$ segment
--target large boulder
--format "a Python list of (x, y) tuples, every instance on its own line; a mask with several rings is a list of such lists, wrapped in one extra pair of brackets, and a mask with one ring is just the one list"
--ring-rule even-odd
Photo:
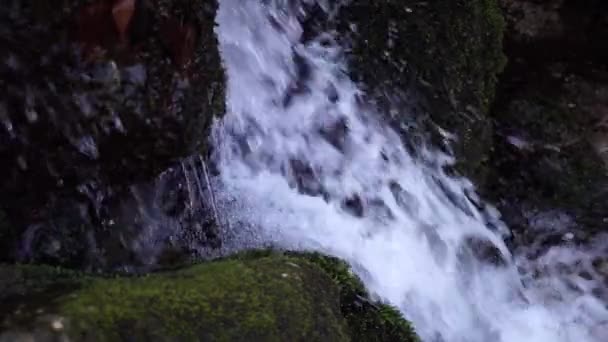
[[(540, 213), (558, 210), (570, 216), (581, 228), (574, 232), (577, 238), (588, 240), (594, 233), (604, 231), (608, 210), (608, 169), (605, 160), (605, 145), (608, 136), (607, 131), (600, 125), (608, 113), (601, 108), (608, 108), (608, 83), (592, 81), (570, 73), (566, 80), (559, 80), (552, 86), (543, 86), (529, 79), (526, 85), (519, 84), (507, 97), (502, 93), (493, 114), (496, 126), (494, 153), (490, 160), (492, 178), (483, 191), (506, 213), (505, 217), (516, 231), (525, 232), (530, 223), (529, 219)], [(559, 242), (559, 236), (570, 232), (559, 230), (554, 231)]]
[[(357, 81), (361, 82), (368, 95), (375, 100), (403, 134), (407, 143), (415, 143), (420, 132), (442, 132), (437, 126), (456, 135), (454, 141), (447, 144), (459, 160), (457, 167), (462, 173), (477, 180), (480, 185), (484, 182), (486, 172), (483, 164), (491, 147), (492, 127), (487, 114), (494, 97), (497, 74), (502, 70), (506, 60), (502, 52), (503, 19), (495, 0), (443, 0), (426, 2), (403, 0), (385, 0), (379, 1), (353, 0), (339, 10), (337, 31), (351, 45), (348, 53), (350, 70)], [(444, 139), (435, 139), (442, 145)]]
[[(508, 24), (505, 37), (505, 49), (510, 62), (502, 76), (491, 116), (494, 122), (494, 149), (489, 161), (492, 176), (483, 193), (498, 205), (515, 234), (515, 245), (528, 245), (532, 242), (548, 245), (562, 244), (571, 241), (578, 243), (591, 241), (599, 233), (605, 233), (608, 208), (607, 127), (608, 107), (608, 48), (602, 43), (608, 39), (608, 8), (605, 2), (560, 0), (541, 2), (526, 0), (502, 0)], [(547, 214), (556, 213), (551, 220), (563, 222), (547, 226)], [(567, 217), (566, 223), (554, 218)]]
[(43, 266), (0, 266), (0, 299), (3, 304), (0, 310), (0, 341), (53, 341), (57, 340), (82, 341), (127, 341), (151, 339), (157, 341), (196, 340), (209, 341), (420, 341), (414, 331), (395, 309), (385, 304), (372, 301), (360, 282), (341, 261), (315, 254), (284, 254), (263, 251), (242, 254), (235, 257), (139, 277), (121, 278), (111, 277), (101, 278)]
[[(224, 113), (224, 76), (214, 32), (216, 1), (126, 0), (73, 0), (57, 2), (9, 0), (0, 4), (0, 84), (3, 91), (0, 95), (0, 204), (12, 229), (0, 231), (0, 260), (42, 261), (76, 266), (96, 263), (107, 254), (118, 260), (101, 263), (121, 265), (132, 261), (125, 258), (133, 252), (136, 238), (153, 226), (170, 222), (179, 225), (186, 219), (185, 208), (194, 198), (184, 194), (187, 181), (186, 173), (194, 173), (192, 163), (180, 163), (185, 156), (207, 154), (209, 128), (213, 118)], [(169, 177), (175, 186), (166, 191), (158, 191), (158, 183), (166, 183)], [(142, 202), (164, 207), (164, 211), (142, 209)], [(163, 217), (155, 217), (147, 212), (161, 212)]]

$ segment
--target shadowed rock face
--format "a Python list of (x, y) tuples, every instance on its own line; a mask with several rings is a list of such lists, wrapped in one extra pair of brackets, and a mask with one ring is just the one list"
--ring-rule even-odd
[[(104, 240), (114, 240), (138, 233), (130, 226), (119, 226), (115, 223), (135, 219), (137, 208), (127, 213), (124, 206), (139, 208), (138, 203), (152, 198), (137, 198), (138, 187), (154, 187), (161, 173), (171, 167), (180, 168), (180, 159), (192, 154), (206, 154), (208, 150), (207, 136), (212, 118), (224, 113), (224, 76), (213, 28), (217, 1), (178, 1), (156, 0), (118, 1), (105, 0), (85, 1), (74, 0), (57, 3), (10, 0), (0, 4), (0, 82), (3, 92), (0, 96), (0, 206), (6, 214), (7, 227), (2, 233), (4, 237), (0, 242), (0, 260), (18, 259), (80, 265), (98, 258), (90, 254), (105, 254)], [(177, 221), (175, 209), (166, 216)], [(128, 251), (133, 241), (122, 241)], [(154, 224), (160, 224), (157, 218), (147, 218)]]
[(546, 63), (557, 60), (562, 61), (569, 60), (582, 67), (589, 61), (605, 61), (608, 56), (608, 48), (601, 42), (608, 38), (608, 4), (600, 0), (577, 1), (573, 0), (554, 0), (544, 1), (522, 0), (500, 0), (508, 26), (508, 33), (506, 37), (506, 49), (514, 56), (522, 57), (523, 54), (528, 59)]
[[(516, 240), (534, 240), (531, 217), (536, 217), (547, 211), (560, 210), (574, 220), (573, 237), (576, 242), (592, 240), (597, 233), (606, 232), (605, 227), (608, 198), (608, 172), (604, 147), (608, 138), (605, 122), (608, 112), (608, 50), (604, 43), (608, 38), (608, 8), (603, 1), (547, 1), (501, 0), (508, 26), (505, 38), (505, 50), (510, 60), (501, 80), (492, 114), (495, 130), (494, 138), (495, 144), (489, 163), (492, 177), (484, 191), (487, 196), (496, 201), (516, 234)], [(551, 240), (550, 245), (563, 243), (562, 236), (565, 232), (558, 230), (541, 239)]]

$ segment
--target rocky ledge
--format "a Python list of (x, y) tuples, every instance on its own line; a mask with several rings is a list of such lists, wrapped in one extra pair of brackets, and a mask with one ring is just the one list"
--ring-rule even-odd
[(259, 251), (244, 253), (221, 260), (169, 270), (140, 277), (100, 277), (44, 266), (0, 265), (0, 299), (3, 304), (0, 313), (1, 328), (0, 341), (127, 341), (151, 339), (157, 341), (195, 340), (216, 341), (391, 341), (415, 342), (420, 341), (411, 327), (394, 308), (371, 299), (361, 283), (345, 264), (336, 259), (314, 254), (302, 254)]

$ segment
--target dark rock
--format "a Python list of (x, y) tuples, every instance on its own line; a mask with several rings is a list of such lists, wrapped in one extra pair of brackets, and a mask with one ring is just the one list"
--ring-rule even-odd
[(381, 1), (359, 1), (355, 0), (342, 7), (337, 16), (337, 31), (349, 46), (348, 57), (352, 76), (361, 83), (368, 94), (401, 132), (405, 140), (416, 141), (418, 136), (433, 132), (433, 139), (441, 145), (446, 144), (436, 125), (457, 135), (457, 142), (448, 144), (462, 163), (457, 167), (462, 173), (475, 179), (481, 184), (485, 178), (484, 161), (491, 146), (491, 124), (486, 114), (493, 100), (497, 75), (503, 68), (505, 61), (502, 49), (503, 20), (496, 2), (491, 0), (434, 1), (430, 2), (385, 0)]
[(349, 130), (348, 123), (346, 118), (340, 118), (334, 122), (330, 125), (321, 128), (320, 133), (323, 138), (338, 150), (341, 152), (344, 152), (345, 147)]
[(499, 248), (494, 245), (491, 241), (487, 240), (477, 237), (470, 237), (465, 240), (464, 244), (461, 248), (461, 253), (469, 253), (478, 261), (491, 264), (495, 266), (506, 266), (509, 262), (508, 258), (501, 252)]
[(364, 210), (363, 203), (360, 196), (356, 194), (350, 197), (343, 200), (341, 207), (347, 212), (352, 215), (356, 217), (363, 217), (364, 213)]
[(326, 192), (319, 180), (315, 170), (303, 160), (293, 159), (290, 162), (290, 181), (293, 187), (297, 188), (299, 192), (312, 196), (326, 195)]
[(578, 1), (574, 0), (549, 0), (545, 1), (525, 0), (500, 0), (507, 20), (507, 32), (505, 43), (508, 54), (513, 57), (522, 58), (527, 62), (547, 64), (567, 60), (582, 67), (586, 62), (604, 63), (608, 58), (608, 47), (604, 43), (608, 37), (608, 3), (601, 0)]
[(604, 2), (559, 0), (542, 2), (522, 0), (502, 0), (508, 24), (505, 39), (505, 46), (510, 62), (502, 76), (492, 114), (494, 126), (494, 148), (487, 164), (491, 174), (489, 183), (482, 189), (486, 197), (497, 203), (505, 219), (519, 237), (516, 243), (531, 243), (549, 246), (567, 243), (561, 237), (563, 233), (559, 228), (552, 232), (537, 232), (528, 218), (529, 214), (558, 210), (573, 218), (575, 227), (572, 232), (577, 243), (589, 242), (597, 232), (605, 232), (605, 222), (608, 211), (608, 175), (605, 150), (608, 134), (604, 123), (608, 113), (608, 51), (602, 42), (608, 40), (608, 32), (602, 23), (608, 18), (608, 8)]
[(417, 199), (411, 194), (402, 188), (400, 184), (394, 180), (389, 183), (389, 188), (398, 206), (405, 211), (415, 216), (419, 208), (419, 204)]
[[(152, 185), (161, 173), (188, 155), (208, 153), (207, 134), (212, 118), (224, 113), (224, 75), (214, 33), (215, 1), (136, 0), (131, 20), (123, 33), (116, 25), (111, 1), (64, 1), (52, 6), (46, 3), (9, 0), (0, 5), (0, 42), (3, 47), (0, 57), (0, 82), (3, 92), (0, 96), (0, 160), (3, 166), (0, 172), (0, 203), (18, 233), (9, 241), (2, 241), (7, 247), (0, 252), (0, 260), (14, 260), (20, 255), (19, 246), (28, 234), (41, 235), (36, 241), (58, 240), (54, 248), (40, 247), (26, 251), (27, 260), (40, 260), (64, 264), (79, 264), (88, 259), (82, 256), (95, 249), (101, 254), (105, 247), (98, 234), (118, 237), (126, 227), (108, 227), (106, 222), (116, 221), (120, 211), (118, 203), (134, 202), (132, 186)], [(49, 259), (43, 250), (56, 250), (57, 257)]]

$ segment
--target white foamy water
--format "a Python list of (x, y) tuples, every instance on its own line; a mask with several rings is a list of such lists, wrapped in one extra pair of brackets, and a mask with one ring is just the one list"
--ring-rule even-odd
[[(218, 201), (229, 218), (235, 239), (255, 245), (268, 243), (283, 247), (322, 251), (349, 261), (374, 295), (397, 306), (414, 325), (425, 341), (477, 341), (509, 342), (532, 341), (602, 341), (608, 314), (605, 307), (587, 292), (577, 292), (562, 284), (566, 280), (522, 279), (502, 239), (507, 231), (492, 208), (474, 205), (470, 199), (477, 201), (470, 181), (448, 177), (441, 168), (452, 158), (420, 145), (424, 161), (411, 156), (403, 146), (398, 135), (383, 123), (378, 114), (361, 100), (360, 91), (348, 77), (341, 50), (330, 34), (304, 45), (300, 43), (302, 28), (298, 20), (299, 8), (291, 1), (220, 0), (218, 35), (228, 76), (228, 115), (213, 128), (220, 172)], [(493, 264), (475, 257), (485, 248), (506, 261)], [(474, 248), (466, 241), (477, 241)]]

